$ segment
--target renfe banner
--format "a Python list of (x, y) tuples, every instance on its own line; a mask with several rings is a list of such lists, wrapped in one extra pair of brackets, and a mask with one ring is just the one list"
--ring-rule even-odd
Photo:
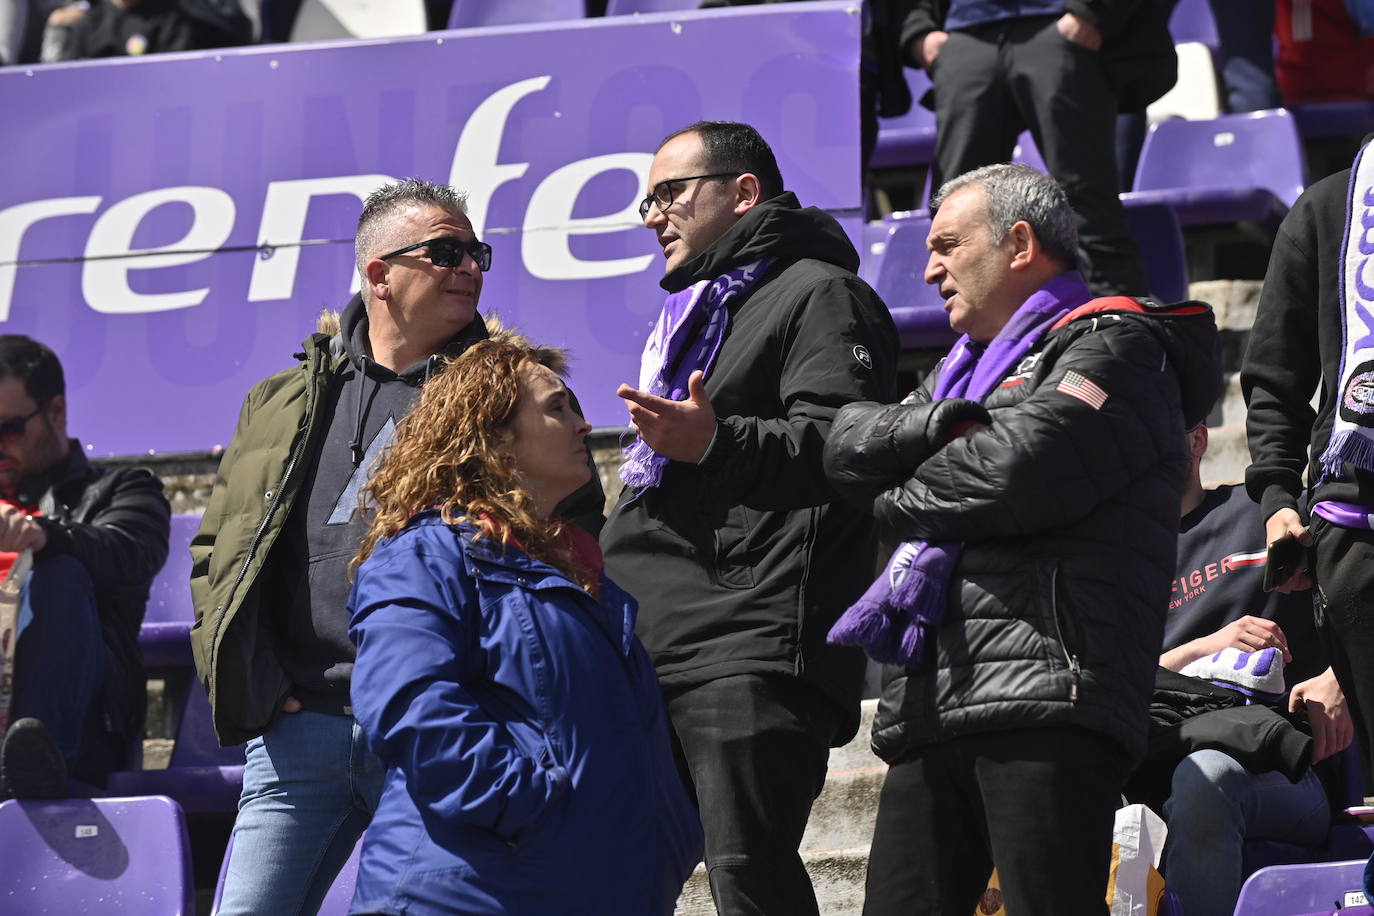
[(574, 387), (594, 425), (623, 425), (627, 416), (614, 387), (637, 379), (638, 356), (662, 302), (662, 253), (637, 214), (653, 150), (664, 135), (699, 118), (743, 120), (756, 126), (775, 149), (789, 190), (848, 221), (860, 214), (858, 64), (861, 24), (858, 2), (826, 2), (597, 19), (549, 25), (442, 32), (396, 40), (266, 46), (217, 52), (0, 70), (0, 109), (8, 126), (0, 158), (0, 332), (29, 334), (54, 347), (66, 367), (72, 429), (95, 455), (194, 450), (228, 443), (243, 395), (256, 380), (288, 366), (321, 309), (341, 309), (357, 286), (351, 242), (362, 198), (383, 182), (410, 175), (449, 182), (469, 193), (471, 222), (496, 251), (479, 307), (545, 343), (571, 348)]

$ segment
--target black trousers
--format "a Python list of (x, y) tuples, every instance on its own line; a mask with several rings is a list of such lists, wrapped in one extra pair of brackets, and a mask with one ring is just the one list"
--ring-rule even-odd
[(815, 916), (818, 911), (813, 889), (798, 852), (812, 804), (824, 784), (830, 739), (842, 715), (835, 703), (813, 686), (790, 677), (744, 675), (722, 678), (666, 697), (675, 733), (675, 751), (699, 806), (705, 837), (705, 859), (713, 898), (720, 916)]
[(1366, 794), (1374, 792), (1374, 776), (1370, 765), (1374, 758), (1370, 737), (1374, 734), (1374, 532), (1343, 528), (1314, 516), (1311, 526), (1315, 547), (1316, 604), (1318, 612), (1318, 632), (1338, 681), (1346, 697), (1362, 759)]
[(890, 766), (881, 795), (867, 876), (864, 916), (967, 916), (974, 912), (995, 862), (1008, 916), (1105, 916), (1113, 823), (1128, 765), (1123, 751), (1109, 739), (1078, 728), (1027, 728), (957, 738), (918, 749)]
[(1056, 30), (1056, 17), (1036, 16), (995, 22), (951, 33), (931, 71), (938, 127), (932, 187), (977, 167), (1010, 160), (1019, 132), (1029, 129), (1051, 175), (1061, 184), (1077, 219), (1082, 267), (1089, 285), (1097, 295), (1146, 295), (1147, 284), (1140, 256), (1118, 195), (1119, 179), (1114, 152), (1117, 102), (1105, 79), (1098, 53), (1068, 41)]

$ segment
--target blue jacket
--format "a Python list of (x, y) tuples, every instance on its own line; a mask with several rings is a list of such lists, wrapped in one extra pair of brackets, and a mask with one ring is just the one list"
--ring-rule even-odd
[(365, 838), (352, 912), (401, 914), (669, 914), (683, 882), (700, 857), (703, 842), (698, 817), (673, 765), (665, 712), (652, 663), (634, 635), (635, 601), (603, 576), (599, 603), (549, 565), (485, 539), (474, 541), (471, 525), (450, 526), (428, 511), (395, 537), (380, 544), (360, 570), (350, 600), (351, 636), (359, 650), (352, 680), (353, 711), (388, 772), (379, 808)]

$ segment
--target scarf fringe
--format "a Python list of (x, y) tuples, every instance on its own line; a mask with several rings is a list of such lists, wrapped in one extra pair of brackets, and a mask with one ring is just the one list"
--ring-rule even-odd
[(1352, 428), (1334, 434), (1320, 460), (1322, 470), (1321, 483), (1332, 477), (1340, 475), (1342, 463), (1349, 463), (1362, 470), (1374, 472), (1374, 441), (1358, 430)]
[(656, 453), (641, 438), (637, 438), (631, 444), (623, 449), (624, 462), (619, 473), (624, 485), (637, 489), (658, 486), (661, 480), (666, 459)]

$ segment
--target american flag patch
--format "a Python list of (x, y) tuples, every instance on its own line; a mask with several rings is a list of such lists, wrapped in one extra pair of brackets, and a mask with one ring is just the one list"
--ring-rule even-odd
[(1057, 391), (1077, 398), (1095, 409), (1101, 409), (1108, 399), (1108, 394), (1099, 386), (1091, 380), (1077, 372), (1071, 371), (1066, 374), (1057, 387)]

